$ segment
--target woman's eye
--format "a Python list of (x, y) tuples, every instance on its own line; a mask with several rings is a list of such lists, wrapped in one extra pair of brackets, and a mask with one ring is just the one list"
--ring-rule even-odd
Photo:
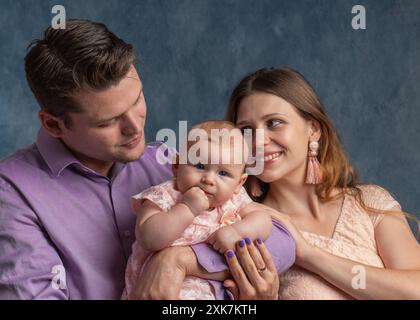
[(195, 165), (196, 168), (200, 170), (204, 170), (205, 168), (203, 164), (199, 163)]
[(268, 124), (268, 127), (275, 127), (280, 124), (282, 123), (282, 121), (277, 119), (271, 119), (273, 120), (269, 120), (267, 124)]
[(220, 172), (219, 170), (219, 175), (222, 176), (229, 176), (229, 173), (227, 171), (221, 170)]

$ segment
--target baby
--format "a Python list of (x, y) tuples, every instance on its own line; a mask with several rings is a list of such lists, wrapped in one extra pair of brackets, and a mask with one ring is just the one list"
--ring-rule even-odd
[[(199, 142), (187, 142), (185, 153), (181, 152), (173, 166), (174, 179), (150, 188), (132, 198), (132, 207), (137, 216), (136, 231), (136, 241), (133, 245), (133, 252), (128, 262), (126, 273), (126, 287), (123, 294), (123, 299), (130, 299), (146, 259), (154, 252), (169, 246), (190, 245), (206, 241), (222, 254), (230, 249), (234, 251), (236, 242), (247, 237), (253, 239), (260, 238), (264, 240), (268, 238), (272, 227), (270, 213), (251, 200), (242, 186), (248, 177), (245, 172), (246, 144), (240, 132), (228, 121), (208, 121), (191, 128), (201, 133)], [(187, 276), (180, 289), (179, 298), (183, 300), (195, 300), (199, 299), (214, 300), (215, 296), (211, 285), (204, 279)]]

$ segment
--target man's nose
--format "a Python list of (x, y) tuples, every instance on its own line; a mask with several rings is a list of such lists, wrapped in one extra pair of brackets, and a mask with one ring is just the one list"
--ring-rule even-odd
[(127, 136), (131, 136), (138, 133), (142, 130), (142, 121), (139, 116), (137, 116), (133, 113), (129, 113), (131, 114), (127, 114), (124, 120), (125, 120), (123, 126), (124, 124), (122, 131), (123, 135)]

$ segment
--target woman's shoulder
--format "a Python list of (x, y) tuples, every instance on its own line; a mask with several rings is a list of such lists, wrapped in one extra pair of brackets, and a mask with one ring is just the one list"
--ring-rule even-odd
[(401, 207), (399, 203), (389, 191), (382, 187), (378, 185), (372, 184), (361, 184), (356, 187), (361, 191), (361, 196), (363, 201), (365, 205), (369, 209), (369, 216), (374, 226), (376, 226), (379, 222), (383, 216), (383, 211), (392, 210), (401, 210)]
[(389, 191), (382, 187), (378, 185), (372, 184), (360, 184), (356, 186), (361, 192), (362, 198), (366, 206), (373, 209), (384, 210), (389, 210), (397, 208), (402, 209), (399, 203)]

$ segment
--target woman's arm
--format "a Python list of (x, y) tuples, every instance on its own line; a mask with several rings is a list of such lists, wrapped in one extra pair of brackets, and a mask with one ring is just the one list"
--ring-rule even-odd
[[(373, 267), (333, 255), (322, 250), (308, 245), (299, 232), (288, 219), (281, 219), (284, 224), (293, 235), (297, 244), (297, 264), (317, 274), (338, 288), (355, 298), (362, 299), (420, 299), (420, 246), (414, 237), (405, 218), (400, 211), (393, 214), (386, 213), (375, 229), (376, 241), (379, 253), (385, 265), (385, 269)], [(359, 284), (365, 279), (365, 287)]]
[(137, 215), (136, 230), (136, 238), (145, 249), (151, 251), (158, 251), (168, 246), (181, 236), (182, 232), (192, 223), (194, 216), (191, 212), (188, 206), (182, 203), (176, 205), (166, 212), (161, 211), (159, 207), (149, 200), (145, 200), (142, 204), (132, 205)]

